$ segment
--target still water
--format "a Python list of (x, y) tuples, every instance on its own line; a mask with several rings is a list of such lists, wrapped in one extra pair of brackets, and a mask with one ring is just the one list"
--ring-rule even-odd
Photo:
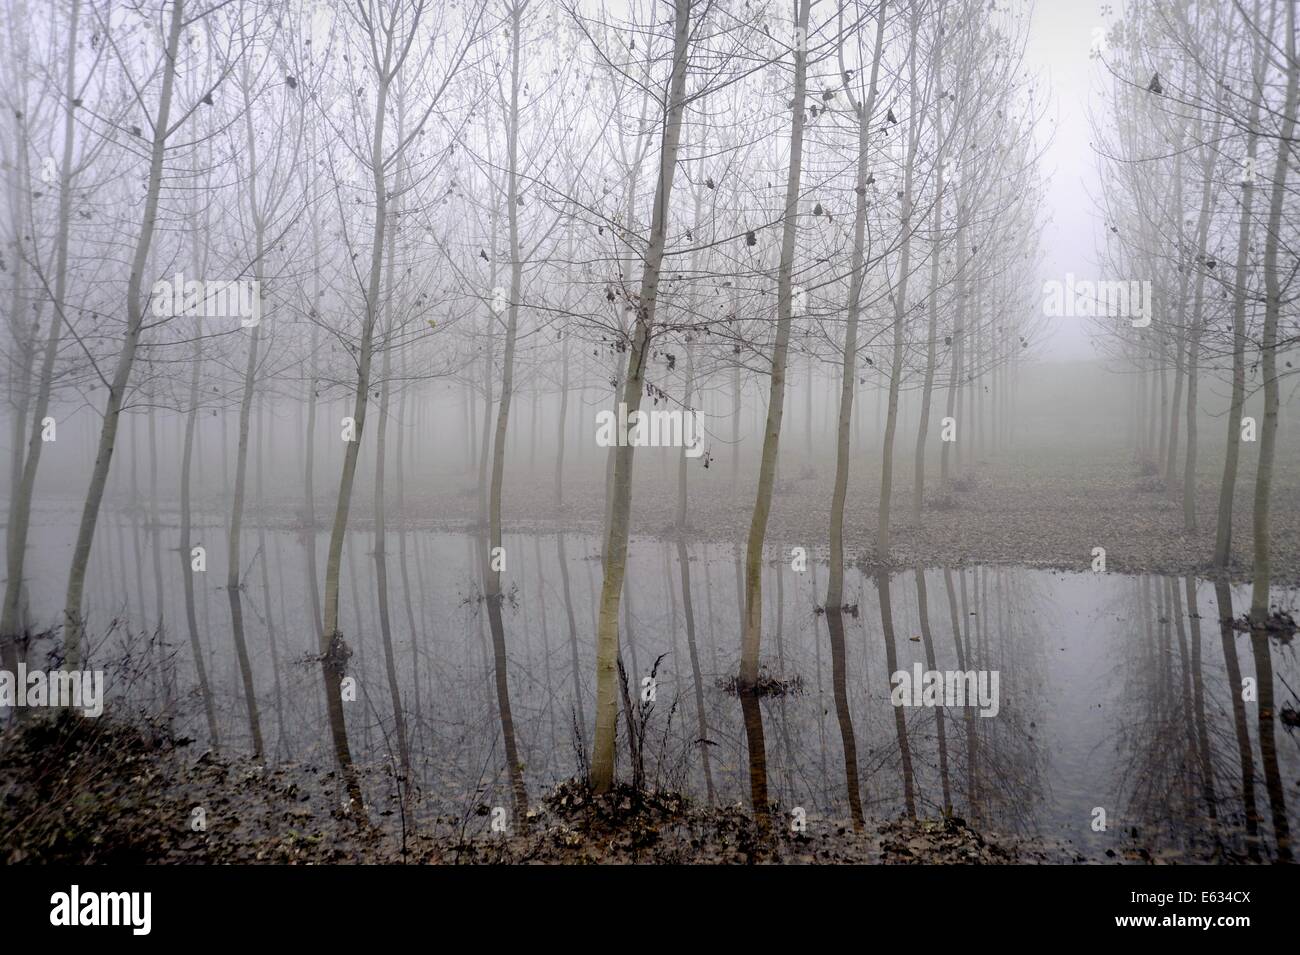
[[(813, 560), (799, 573), (773, 549), (764, 582), (764, 672), (791, 690), (759, 702), (769, 800), (785, 811), (801, 806), (810, 821), (953, 813), (985, 831), (1052, 844), (1066, 857), (1101, 858), (1137, 844), (1170, 861), (1285, 857), (1300, 814), (1300, 739), (1292, 727), (1300, 678), (1294, 642), (1220, 626), (1220, 615), (1248, 608), (1249, 588), (1193, 578), (1064, 573), (1018, 567), (916, 568), (884, 576), (848, 570), (841, 637), (823, 609), (827, 568)], [(725, 542), (632, 540), (621, 639), (631, 701), (644, 717), (643, 756), (646, 784), (683, 790), (700, 803), (749, 805), (751, 768), (742, 703), (724, 684), (738, 670), (742, 548)], [(388, 532), (388, 603), (395, 667), (421, 815), (475, 817), (477, 807), (511, 806), (487, 617), (481, 600), (474, 537), (434, 529)], [(509, 694), (526, 789), (532, 803), (584, 764), (594, 711), (595, 613), (601, 578), (597, 539), (573, 533), (507, 534), (504, 590)], [(154, 529), (125, 511), (101, 522), (87, 590), (93, 665), (109, 670), (109, 700), (138, 711), (169, 714), (176, 731), (207, 747), (210, 736), (189, 633), (175, 520)], [(317, 573), (323, 573), (327, 534), (280, 526), (247, 528), (241, 612), (267, 759), (327, 767), (332, 761), (323, 701), (307, 548), (315, 544)], [(393, 758), (393, 704), (380, 629), (373, 533), (352, 531), (344, 553), (341, 618), (358, 692), (345, 710), (355, 759), (363, 765)], [(214, 524), (195, 527), (194, 541), (207, 549), (207, 572), (195, 574), (195, 620), (222, 750), (248, 752), (251, 733), (225, 581), (225, 530)], [(76, 528), (70, 517), (46, 510), (33, 534), (30, 616), (35, 625), (55, 619)], [(996, 707), (891, 704), (891, 673), (931, 670), (995, 673)], [(619, 774), (631, 776), (624, 720), (620, 719)], [(37, 641), (27, 651), (30, 665), (42, 664), (53, 641)], [(1277, 591), (1274, 602), (1294, 609), (1300, 592)]]

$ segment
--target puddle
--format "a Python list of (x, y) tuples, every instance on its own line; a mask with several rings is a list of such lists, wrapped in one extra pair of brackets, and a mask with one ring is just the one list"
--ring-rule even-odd
[[(823, 611), (826, 565), (768, 564), (764, 586), (763, 676), (784, 689), (755, 698), (726, 689), (739, 665), (740, 550), (727, 544), (633, 539), (623, 610), (622, 652), (646, 785), (680, 790), (699, 803), (749, 806), (756, 782), (781, 812), (816, 820), (952, 813), (982, 831), (1051, 842), (1091, 859), (1138, 846), (1160, 859), (1276, 858), (1281, 835), (1300, 824), (1300, 736), (1285, 724), (1300, 685), (1294, 642), (1219, 625), (1230, 599), (1237, 615), (1247, 608), (1250, 590), (1193, 578), (1064, 573), (1015, 567), (929, 568), (883, 576), (848, 570), (841, 613)], [(489, 627), (477, 583), (474, 539), (459, 533), (389, 531), (388, 575), (395, 664), (421, 813), (479, 817), (482, 807), (510, 806)], [(601, 572), (593, 536), (507, 535), (504, 615), (510, 701), (526, 791), (532, 801), (581, 769), (594, 712), (594, 627)], [(99, 533), (87, 591), (94, 664), (120, 661), (129, 651), (133, 678), (110, 679), (109, 699), (149, 712), (171, 711), (176, 730), (206, 747), (208, 734), (175, 567), (164, 564), (163, 642), (149, 641), (158, 605), (146, 538), (121, 514), (109, 514)], [(272, 760), (331, 765), (304, 535), (279, 529), (251, 530), (263, 548), (244, 572), (243, 617), (266, 752)], [(354, 756), (361, 764), (393, 758), (393, 710), (380, 632), (361, 622), (378, 620), (372, 535), (354, 531), (345, 548), (341, 618), (358, 693), (346, 712)], [(194, 534), (208, 549), (208, 573), (196, 576), (196, 618), (222, 746), (247, 752), (251, 736), (224, 581), (223, 528), (201, 527)], [(39, 620), (54, 615), (74, 526), (46, 522), (32, 551), (32, 611)], [(619, 717), (618, 774), (633, 776), (626, 720)], [(1278, 590), (1273, 600), (1285, 609), (1300, 604), (1300, 592)], [(315, 538), (322, 568), (326, 534)]]

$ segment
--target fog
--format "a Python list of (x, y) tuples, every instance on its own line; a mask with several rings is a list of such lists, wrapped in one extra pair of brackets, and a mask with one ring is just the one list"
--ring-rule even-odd
[[(792, 838), (790, 819), (860, 835), (878, 821), (956, 820), (1030, 861), (1285, 861), (1292, 858), (1300, 673), (1292, 640), (1300, 583), (1300, 429), (1294, 383), (1299, 192), (1294, 150), (1300, 68), (1293, 3), (749, 2), (174, 0), (138, 7), (105, 0), (3, 1), (3, 260), (6, 580), (0, 652), (0, 746), (18, 746), (38, 706), (17, 673), (103, 673), (105, 711), (80, 721), (185, 740), (176, 786), (209, 756), (306, 779), (328, 767), (317, 817), (377, 826), (391, 851), (515, 853), (571, 793), (685, 799), (702, 811), (738, 806), (763, 838)], [(37, 812), (0, 852), (42, 862)], [(22, 806), (29, 781), (15, 769), (4, 782)]]

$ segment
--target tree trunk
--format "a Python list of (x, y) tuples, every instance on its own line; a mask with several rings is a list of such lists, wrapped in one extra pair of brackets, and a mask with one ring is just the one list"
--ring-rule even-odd
[[(249, 343), (239, 416), (234, 498), (230, 526), (226, 588), (231, 610), (233, 636), (244, 690), (254, 757), (260, 756), (264, 749), (252, 670), (243, 625), (240, 572), (241, 556), (241, 538), (246, 482), (251, 409), (255, 391), (262, 325), (260, 321), (253, 325)], [(254, 259), (255, 287), (260, 290), (264, 267), (265, 221), (259, 204), (256, 141), (253, 129), (247, 71), (243, 91), (249, 163), (248, 189), (250, 213), (255, 232), (255, 255)]]
[[(619, 447), (616, 451), (612, 510), (604, 551), (604, 577), (600, 599), (597, 636), (597, 708), (591, 770), (593, 788), (598, 792), (607, 792), (613, 784), (616, 728), (618, 709), (616, 662), (618, 655), (618, 613), (625, 574), (631, 500), (631, 484), (634, 446)], [(644, 388), (644, 367), (653, 326), (660, 272), (667, 237), (669, 204), (678, 155), (685, 96), (691, 0), (674, 0), (675, 10), (673, 61), (649, 244), (646, 253), (628, 373), (624, 388), (624, 400), (629, 416), (639, 410)]]
[[(74, 115), (80, 0), (71, 0), (63, 108), (64, 119), (55, 256), (54, 297), (39, 376), (26, 455), (21, 457), (20, 441), (15, 443), (15, 467), (18, 471), (17, 486), (10, 490), (10, 516), (7, 532), (7, 577), (3, 608), (0, 612), (0, 664), (14, 673), (17, 659), (13, 645), (21, 635), (21, 606), (26, 549), (37, 472), (43, 446), (42, 433), (51, 398), (55, 367), (62, 334), (67, 278), (68, 243), (72, 198), (72, 172), (76, 125)], [(26, 419), (28, 387), (24, 384), (20, 392), (24, 399), (16, 411), (15, 437), (19, 436)], [(16, 308), (13, 319), (16, 331), (23, 320)], [(22, 280), (20, 275), (16, 280), (14, 296), (17, 301)], [(23, 362), (22, 375), (26, 379), (28, 362)]]
[(900, 385), (903, 372), (904, 338), (907, 314), (906, 298), (910, 264), (910, 250), (913, 231), (912, 212), (913, 161), (917, 144), (916, 101), (916, 43), (920, 14), (913, 11), (908, 59), (911, 78), (909, 86), (908, 152), (905, 162), (902, 208), (903, 235), (899, 260), (898, 281), (894, 297), (892, 354), (884, 439), (883, 444), (876, 545), (877, 561), (888, 563), (890, 546), (890, 510), (893, 476), (894, 439), (897, 428)]
[[(794, 79), (789, 166), (784, 205), (782, 244), (778, 274), (777, 329), (773, 350), (768, 405), (757, 492), (747, 543), (745, 570), (745, 613), (738, 686), (742, 693), (752, 692), (758, 680), (762, 617), (761, 579), (766, 530), (770, 511), (784, 407), (787, 357), (792, 317), (792, 281), (802, 169), (807, 67), (806, 43), (799, 41), (794, 51)], [(798, 0), (796, 36), (806, 38), (810, 4), (809, 0)], [(755, 812), (761, 814), (766, 811), (765, 787), (763, 793), (753, 792)]]
[(843, 605), (843, 522), (850, 462), (850, 437), (857, 370), (858, 329), (861, 307), (861, 295), (865, 277), (865, 232), (867, 212), (867, 180), (870, 173), (868, 154), (868, 131), (876, 99), (880, 59), (883, 47), (886, 0), (880, 0), (876, 12), (876, 36), (870, 77), (865, 100), (855, 105), (858, 112), (858, 157), (855, 187), (856, 198), (854, 232), (844, 345), (843, 349), (836, 446), (836, 466), (832, 497), (829, 535), (830, 547), (830, 568), (826, 600), (827, 609)]
[[(1231, 563), (1233, 509), (1241, 442), (1241, 422), (1245, 399), (1245, 359), (1247, 324), (1246, 308), (1252, 210), (1255, 192), (1253, 175), (1248, 175), (1242, 183), (1242, 196), (1233, 287), (1232, 322), (1233, 340), (1230, 412), (1227, 417), (1227, 445), (1218, 503), (1214, 567), (1225, 571)], [(1247, 126), (1246, 168), (1253, 170), (1257, 147), (1257, 138), (1253, 131), (1258, 123), (1259, 99), (1258, 95), (1250, 97), (1251, 111)], [(1256, 50), (1257, 63), (1264, 58)], [(1260, 85), (1257, 74), (1255, 88)]]
[[(413, 695), (413, 707), (417, 724), (421, 721), (422, 710), (420, 686), (420, 636), (416, 623), (410, 581), (406, 542), (407, 524), (405, 501), (405, 466), (409, 453), (406, 443), (407, 421), (406, 414), (408, 403), (409, 384), (403, 388), (398, 411), (399, 427), (396, 456), (397, 462), (397, 499), (399, 518), (399, 570), (403, 593), (403, 602), (411, 643), (411, 675)], [(403, 379), (407, 377), (407, 354), (404, 349), (402, 365)]]
[(191, 537), (191, 467), (199, 406), (199, 386), (202, 357), (202, 329), (197, 320), (194, 335), (194, 354), (190, 386), (189, 409), (186, 419), (182, 457), (180, 491), (180, 510), (179, 561), (183, 584), (187, 623), (192, 653), (209, 733), (209, 745), (215, 751), (220, 749), (220, 738), (216, 719), (212, 692), (207, 675), (204, 653), (200, 640), (197, 623)]
[[(401, 700), (392, 635), (386, 551), (386, 454), (388, 421), (390, 416), (392, 381), (391, 357), (393, 346), (394, 308), (392, 300), (394, 279), (395, 230), (387, 235), (386, 300), (384, 304), (386, 326), (382, 343), (383, 351), (381, 393), (376, 438), (374, 505), (374, 552), (379, 620), (385, 660), (385, 667), (394, 719), (394, 734), (397, 739), (397, 752), (403, 777), (409, 781), (411, 774), (407, 726)], [(394, 191), (397, 195), (402, 193), (402, 173), (399, 165)], [(398, 139), (402, 138), (402, 110), (399, 104)]]
[[(935, 167), (936, 190), (933, 209), (927, 333), (926, 337), (927, 357), (919, 411), (915, 454), (912, 511), (913, 524), (920, 528), (924, 498), (926, 445), (928, 433), (935, 373), (939, 283), (939, 258), (942, 245), (941, 237), (943, 206), (945, 144), (943, 137), (942, 106), (943, 96), (939, 95), (935, 103), (934, 135), (936, 144)], [(931, 67), (934, 75), (941, 83), (943, 56), (943, 5), (941, 1), (936, 14), (936, 37)]]
[[(1184, 529), (1187, 534), (1197, 533), (1196, 494), (1196, 478), (1195, 473), (1198, 449), (1197, 407), (1199, 347), (1205, 324), (1203, 314), (1206, 271), (1205, 259), (1212, 198), (1211, 188), (1215, 169), (1216, 152), (1207, 145), (1202, 168), (1203, 191), (1197, 228), (1196, 245), (1198, 257), (1193, 295), (1192, 323), (1188, 336), (1187, 363), (1187, 441), (1184, 468), (1183, 499)], [(1219, 124), (1215, 123), (1211, 137), (1212, 142), (1218, 140)], [(1200, 140), (1200, 124), (1198, 120), (1196, 139)]]
[(127, 288), (127, 326), (109, 389), (97, 449), (72, 559), (65, 599), (65, 660), (69, 669), (78, 667), (81, 660), (83, 632), (82, 602), (86, 575), (95, 531), (110, 468), (123, 403), (144, 323), (145, 303), (142, 299), (142, 284), (156, 225), (166, 144), (171, 124), (171, 107), (180, 38), (184, 22), (185, 0), (174, 0), (164, 61), (158, 113), (153, 122), (154, 133), (150, 153), (150, 164), (141, 229), (137, 241)]
[(557, 449), (555, 463), (555, 502), (558, 509), (564, 509), (563, 476), (565, 453), (565, 431), (567, 419), (570, 382), (570, 355), (569, 340), (565, 338), (562, 345), (562, 377), (560, 393), (559, 419), (557, 429)]
[(511, 28), (511, 82), (507, 137), (508, 160), (507, 212), (509, 235), (510, 285), (503, 359), (502, 383), (492, 444), (491, 483), (489, 493), (489, 545), (483, 572), (486, 585), (485, 597), (493, 649), (495, 682), (508, 772), (514, 798), (516, 828), (526, 828), (528, 803), (518, 753), (508, 685), (508, 666), (503, 619), (500, 563), (492, 559), (494, 554), (504, 554), (502, 542), (501, 499), (509, 416), (514, 390), (514, 366), (522, 276), (518, 227), (518, 149), (521, 7), (517, 2), (510, 8)]
[[(257, 451), (256, 484), (257, 505), (262, 514), (258, 524), (258, 553), (260, 558), (262, 587), (268, 648), (271, 656), (277, 731), (276, 754), (287, 743), (288, 737), (284, 722), (284, 694), (282, 690), (280, 664), (274, 620), (270, 581), (270, 554), (267, 546), (263, 473), (266, 458), (265, 411), (265, 397), (258, 400), (257, 427)], [(283, 600), (283, 588), (280, 596)]]
[(1282, 306), (1278, 269), (1281, 225), (1285, 198), (1289, 151), (1295, 131), (1300, 64), (1296, 52), (1296, 5), (1288, 2), (1286, 11), (1287, 87), (1282, 112), (1283, 116), (1274, 171), (1263, 267), (1265, 283), (1265, 318), (1261, 345), (1264, 392), (1264, 418), (1260, 429), (1259, 456), (1256, 477), (1253, 529), (1254, 535), (1254, 571), (1250, 617), (1257, 626), (1268, 620), (1271, 576), (1270, 517), (1273, 471), (1279, 414), (1279, 382), (1277, 372), (1278, 327)]
[(341, 686), (350, 652), (343, 638), (339, 620), (340, 578), (343, 548), (369, 396), (374, 333), (379, 311), (379, 297), (386, 232), (388, 195), (385, 177), (384, 136), (386, 109), (389, 90), (388, 69), (386, 64), (382, 67), (378, 84), (371, 158), (375, 206), (375, 221), (353, 406), (354, 438), (345, 448), (338, 497), (332, 526), (326, 565), (321, 656), (323, 677), (335, 756), (343, 773), (353, 812), (364, 818), (366, 814), (358, 777), (352, 762), (346, 731)]

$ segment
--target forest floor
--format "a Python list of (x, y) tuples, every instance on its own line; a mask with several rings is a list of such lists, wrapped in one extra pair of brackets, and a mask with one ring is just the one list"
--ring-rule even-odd
[[(345, 814), (331, 794), (339, 788), (335, 772), (295, 763), (269, 768), (250, 759), (192, 753), (189, 742), (106, 718), (92, 720), (66, 715), (35, 717), (0, 732), (0, 864), (196, 864), (249, 863), (292, 864), (377, 863), (455, 864), (734, 863), (940, 863), (985, 864), (1085, 861), (1065, 847), (1050, 848), (986, 837), (959, 820), (868, 820), (857, 833), (849, 823), (809, 819), (806, 833), (791, 832), (783, 814), (764, 831), (741, 806), (702, 808), (673, 793), (640, 793), (625, 786), (599, 798), (573, 781), (555, 788), (530, 815), (526, 833), (493, 836), (481, 820), (445, 818), (403, 827), (401, 811), (373, 807), (366, 825)], [(1142, 861), (1142, 849), (1125, 857), (1102, 861)], [(204, 827), (193, 825), (201, 807)]]
[[(1207, 572), (1214, 548), (1221, 458), (1205, 453), (1196, 474), (1198, 531), (1185, 533), (1181, 490), (1171, 497), (1157, 476), (1138, 467), (1129, 451), (1061, 446), (1010, 450), (995, 460), (981, 460), (941, 497), (936, 468), (931, 469), (921, 523), (913, 523), (911, 462), (899, 462), (893, 483), (891, 567), (1009, 564), (1078, 571), (1090, 570), (1093, 547), (1104, 547), (1109, 572), (1180, 574)], [(605, 485), (598, 475), (577, 472), (566, 479), (564, 507), (556, 507), (552, 473), (541, 467), (542, 482), (520, 475), (508, 476), (503, 493), (503, 518), (508, 532), (601, 531)], [(805, 546), (811, 556), (826, 556), (833, 468), (799, 463), (780, 470), (767, 535), (769, 547)], [(754, 503), (753, 469), (742, 465), (734, 484), (728, 463), (715, 461), (709, 469), (690, 464), (688, 523), (694, 536), (744, 546)], [(1283, 452), (1276, 463), (1270, 519), (1274, 585), (1300, 586), (1300, 454)], [(657, 448), (638, 455), (631, 527), (637, 535), (670, 535), (676, 500), (676, 467), (656, 459)], [(465, 527), (477, 521), (477, 480), (464, 477), (408, 489), (407, 518), (411, 527)], [(862, 457), (853, 463), (845, 519), (846, 557), (869, 566), (873, 563), (880, 463)], [(1253, 561), (1252, 517), (1255, 474), (1251, 458), (1244, 453), (1235, 496), (1232, 578), (1248, 581)], [(363, 528), (368, 518), (354, 509), (354, 523)]]

